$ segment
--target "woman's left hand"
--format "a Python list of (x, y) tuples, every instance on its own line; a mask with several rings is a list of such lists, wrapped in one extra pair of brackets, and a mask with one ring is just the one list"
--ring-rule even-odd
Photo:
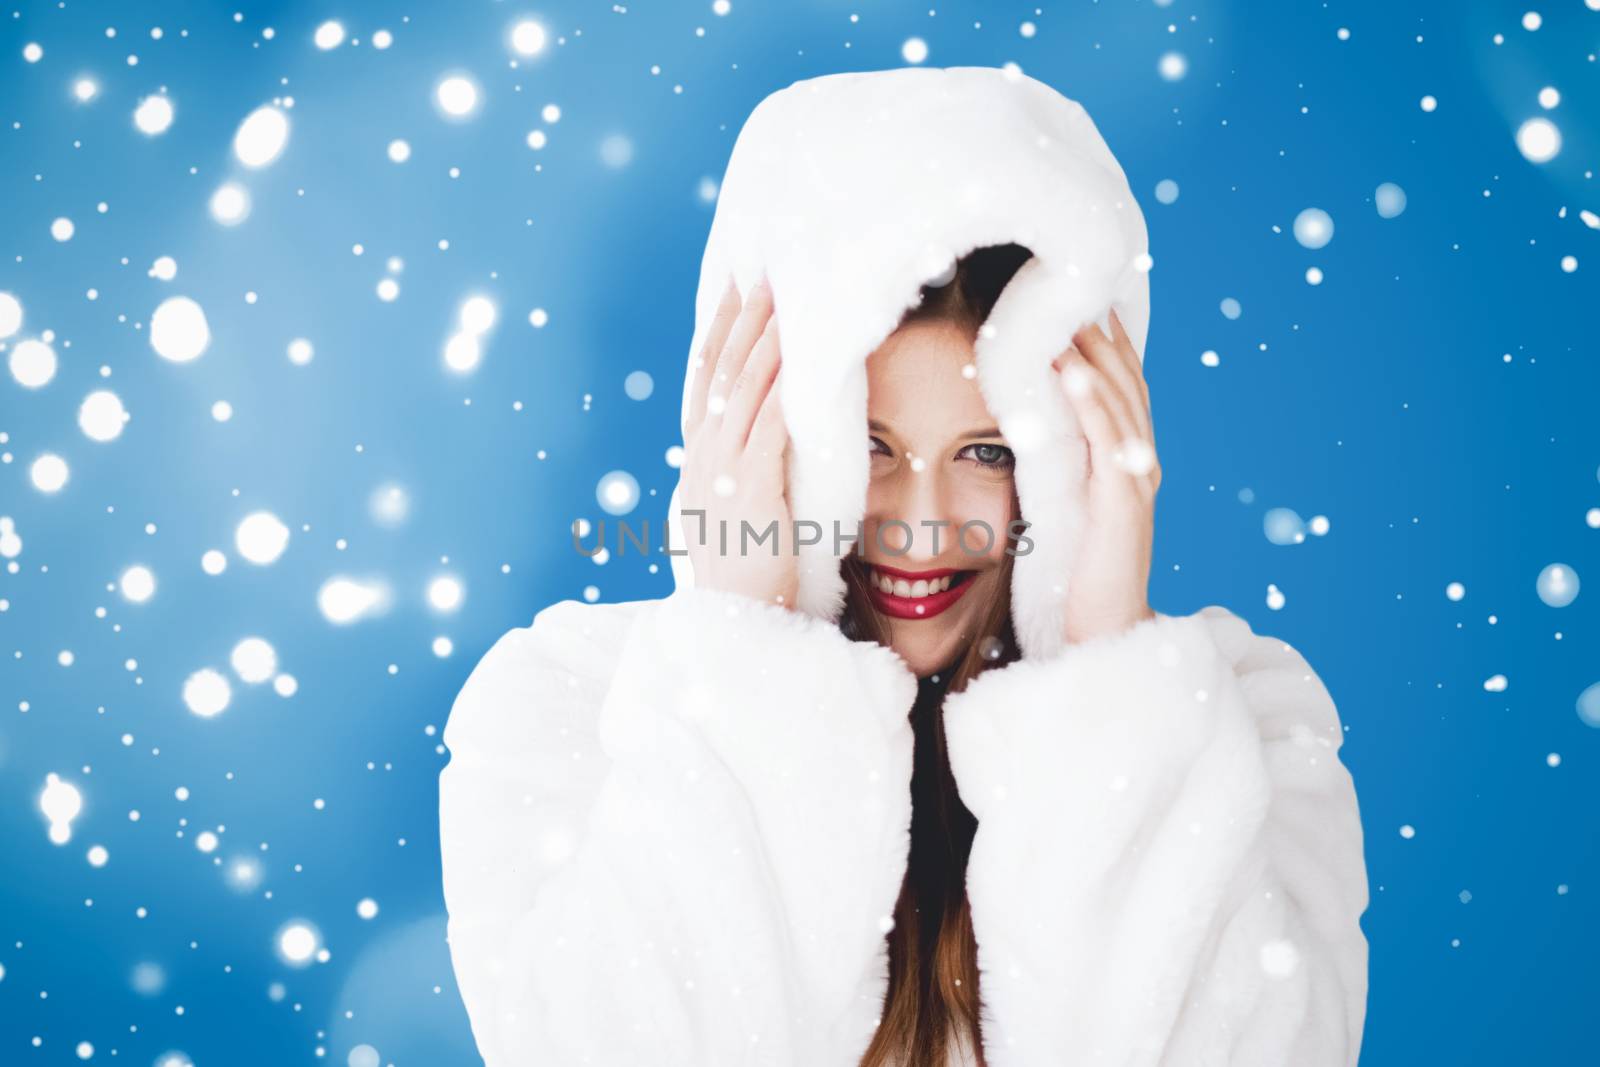
[(1064, 637), (1070, 645), (1122, 631), (1155, 615), (1147, 600), (1153, 548), (1154, 505), (1161, 475), (1155, 454), (1148, 388), (1138, 355), (1114, 310), (1110, 316), (1114, 337), (1109, 339), (1096, 323), (1085, 326), (1074, 336), (1074, 343), (1052, 364), (1059, 372), (1063, 391), (1076, 413), (1088, 444), (1087, 510), (1070, 575)]

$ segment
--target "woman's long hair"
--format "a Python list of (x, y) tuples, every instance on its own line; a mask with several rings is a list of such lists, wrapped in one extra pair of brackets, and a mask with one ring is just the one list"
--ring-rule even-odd
[[(960, 691), (980, 672), (1018, 659), (1009, 608), (1013, 557), (1007, 553), (999, 570), (994, 595), (978, 617), (978, 627), (946, 676), (920, 680), (918, 700), (911, 713), (915, 738), (915, 767), (911, 783), (913, 816), (909, 860), (888, 935), (889, 981), (883, 1016), (859, 1067), (945, 1067), (951, 1028), (965, 1035), (980, 1067), (986, 1067), (982, 1050), (977, 949), (965, 887), (967, 860), (978, 823), (960, 799), (947, 756), (942, 710), (944, 693)], [(900, 323), (942, 319), (954, 322), (974, 337), (1006, 284), (1032, 253), (1018, 244), (980, 247), (958, 262), (954, 278), (943, 286), (924, 285), (920, 303), (908, 311)], [(842, 564), (848, 590), (840, 628), (851, 638), (889, 645), (891, 623), (876, 612), (867, 596), (867, 576), (860, 558), (852, 553)], [(1011, 518), (1020, 517), (1014, 493)]]

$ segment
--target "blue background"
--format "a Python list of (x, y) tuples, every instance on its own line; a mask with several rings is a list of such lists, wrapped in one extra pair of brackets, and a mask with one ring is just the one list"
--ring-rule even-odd
[[(0, 18), (0, 285), (26, 309), (13, 345), (53, 329), (58, 372), (39, 390), (0, 374), (0, 510), (24, 545), (0, 576), (0, 1063), (77, 1063), (77, 1045), (142, 1066), (175, 1049), (199, 1064), (346, 1062), (361, 1043), (397, 1064), (477, 1063), (444, 941), (437, 835), (438, 734), (459, 685), (493, 640), (555, 599), (665, 596), (671, 573), (631, 553), (597, 565), (572, 553), (569, 523), (602, 516), (594, 490), (607, 471), (630, 471), (644, 492), (633, 519), (665, 517), (696, 277), (721, 173), (741, 122), (765, 95), (805, 76), (899, 66), (907, 38), (922, 38), (930, 66), (1012, 63), (1084, 103), (1123, 164), (1150, 223), (1154, 312), (1147, 359), (1163, 473), (1152, 604), (1173, 614), (1220, 602), (1303, 650), (1339, 703), (1367, 834), (1371, 987), (1363, 1064), (1595, 1063), (1600, 734), (1576, 714), (1577, 694), (1600, 679), (1600, 586), (1560, 609), (1541, 601), (1534, 580), (1552, 562), (1600, 583), (1590, 509), (1600, 505), (1596, 323), (1600, 238), (1577, 214), (1597, 210), (1600, 15), (1580, 0), (1453, 3), (884, 3), (582, 4), (140, 4), (29, 2)], [(213, 340), (201, 359), (172, 364), (151, 351), (149, 315), (177, 293), (204, 306)], [(231, 154), (233, 132), (252, 109), (290, 95), (292, 134), (275, 164), (247, 172)], [(477, 292), (500, 309), (476, 372), (455, 374), (441, 360), (461, 300)], [(389, 610), (341, 627), (318, 611), (318, 588), (340, 574), (389, 584)], [(229, 652), (245, 636), (265, 637), (299, 690), (288, 699), (230, 675)], [(262, 508), (293, 530), (283, 557), (259, 567), (234, 553), (234, 528)], [(116, 441), (96, 443), (77, 428), (77, 405), (95, 388), (115, 390), (132, 416)], [(52, 844), (38, 804), (50, 772), (77, 786), (85, 803), (67, 844)], [(185, 708), (184, 679), (206, 666), (232, 678), (232, 704), (212, 719)], [(1542, 113), (1564, 133), (1561, 154), (1540, 165), (1520, 155), (1513, 132)], [(460, 70), (481, 87), (476, 115), (451, 121), (433, 103), (437, 81)], [(289, 920), (314, 923), (330, 957), (295, 968), (274, 947)], [(1262, 522), (1274, 506), (1329, 519), (1327, 534), (1273, 545)], [(251, 216), (229, 228), (208, 214), (211, 191), (233, 178), (251, 190)], [(149, 138), (131, 122), (138, 100), (164, 86), (177, 108), (171, 130)], [(1309, 251), (1290, 232), (1304, 207), (1331, 214), (1334, 240)], [(67, 459), (72, 478), (55, 494), (35, 488), (28, 469), (46, 451)], [(525, 15), (550, 31), (543, 54), (518, 60), (507, 33)], [(392, 483), (410, 500), (404, 523), (376, 522), (369, 498)], [(156, 573), (156, 596), (133, 604), (114, 585), (134, 563)], [(443, 574), (466, 590), (457, 611), (434, 609), (424, 591)], [(1405, 188), (1407, 209), (1386, 220), (1372, 202), (1383, 181)], [(318, 50), (312, 33), (328, 17), (347, 27), (341, 47)], [(238, 859), (259, 863), (263, 880), (243, 892), (227, 876)], [(654, 394), (631, 400), (622, 383), (635, 370), (654, 376)], [(1169, 49), (1189, 62), (1176, 82), (1157, 73)], [(285, 357), (296, 336), (316, 345), (308, 366)], [(163, 980), (136, 992), (137, 965), (156, 965)], [(199, 566), (212, 547), (231, 561), (216, 577)], [(174, 281), (148, 275), (160, 255), (176, 258)], [(86, 104), (70, 91), (80, 75), (101, 86)], [(625, 164), (601, 151), (616, 136), (632, 146)], [(386, 158), (395, 137), (413, 147), (404, 165)], [(77, 224), (69, 242), (50, 236), (59, 215)]]

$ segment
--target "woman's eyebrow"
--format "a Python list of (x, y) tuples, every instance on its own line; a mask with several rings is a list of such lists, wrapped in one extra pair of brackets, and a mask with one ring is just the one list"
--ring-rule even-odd
[[(958, 437), (957, 440), (967, 440), (976, 438), (995, 437), (1003, 437), (1001, 431), (996, 427), (991, 426), (966, 432)], [(876, 433), (888, 433), (893, 431), (887, 425), (876, 419), (869, 418), (867, 424), (869, 431)]]

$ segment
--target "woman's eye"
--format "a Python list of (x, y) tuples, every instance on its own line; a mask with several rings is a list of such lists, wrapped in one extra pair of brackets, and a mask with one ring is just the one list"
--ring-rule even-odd
[(892, 455), (887, 445), (878, 438), (874, 436), (869, 436), (869, 451), (873, 454)]
[(978, 443), (963, 449), (963, 454), (970, 452), (973, 458), (980, 466), (997, 469), (1010, 469), (1014, 464), (1014, 454), (1007, 446), (989, 443)]

